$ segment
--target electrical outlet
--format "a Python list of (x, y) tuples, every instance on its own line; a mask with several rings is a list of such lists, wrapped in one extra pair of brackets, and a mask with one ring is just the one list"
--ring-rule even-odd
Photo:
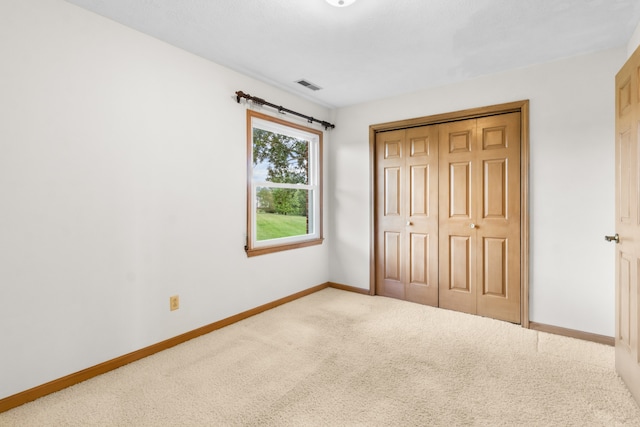
[(177, 295), (175, 295), (170, 297), (170, 311), (173, 311), (179, 309), (179, 296)]

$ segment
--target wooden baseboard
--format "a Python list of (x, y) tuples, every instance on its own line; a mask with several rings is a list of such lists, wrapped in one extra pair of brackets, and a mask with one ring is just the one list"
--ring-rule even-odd
[(26, 403), (105, 373), (190, 340), (276, 307), (332, 286), (328, 282), (266, 304), (199, 328), (155, 344), (69, 375), (2, 399), (0, 399), (0, 413), (7, 411)]
[(346, 291), (358, 293), (366, 295), (370, 295), (370, 293), (369, 289), (364, 289), (350, 286), (332, 282), (328, 282), (328, 287)]
[[(601, 335), (565, 328), (529, 321), (521, 326), (542, 332), (550, 333), (563, 336), (594, 342), (611, 346), (615, 346), (615, 340), (613, 337)], [(370, 290), (359, 288), (332, 282), (327, 282), (328, 287), (367, 295), (371, 294)]]
[(558, 335), (590, 341), (611, 346), (615, 346), (615, 340), (613, 337), (607, 336), (565, 328), (533, 322), (529, 322), (529, 329)]
[[(0, 413), (7, 411), (26, 403), (105, 373), (164, 350), (250, 317), (329, 287), (346, 291), (369, 295), (369, 290), (331, 282), (327, 282), (238, 314), (166, 340), (69, 375), (2, 399), (0, 399)], [(614, 346), (614, 338), (606, 336), (537, 323), (529, 322), (529, 328), (535, 330), (599, 343)]]

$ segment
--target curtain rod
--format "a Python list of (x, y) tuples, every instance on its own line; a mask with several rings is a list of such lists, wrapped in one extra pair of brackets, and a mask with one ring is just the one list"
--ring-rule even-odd
[(261, 98), (255, 97), (245, 93), (241, 91), (236, 91), (236, 99), (239, 104), (242, 97), (253, 102), (259, 105), (265, 105), (277, 109), (281, 113), (288, 113), (306, 119), (310, 123), (314, 122), (319, 123), (324, 126), (326, 130), (335, 128), (335, 125), (325, 121), (314, 118), (315, 117), (308, 116), (269, 102)]

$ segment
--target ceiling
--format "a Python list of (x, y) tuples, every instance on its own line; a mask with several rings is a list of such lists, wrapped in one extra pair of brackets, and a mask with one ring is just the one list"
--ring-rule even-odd
[[(340, 8), (332, 7), (324, 0), (66, 0), (72, 3), (210, 60), (329, 107), (340, 107), (451, 83), (493, 73), (626, 45), (640, 19), (640, 0), (358, 0), (351, 6)], [(323, 89), (314, 92), (295, 82), (303, 78)]]

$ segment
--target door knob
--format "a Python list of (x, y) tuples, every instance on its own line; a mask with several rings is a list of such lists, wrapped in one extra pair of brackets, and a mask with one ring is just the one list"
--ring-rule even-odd
[(407, 221), (406, 225), (409, 226), (413, 225), (412, 224), (412, 222), (411, 221)]
[(478, 227), (475, 223), (471, 223), (470, 226), (471, 230), (472, 229), (478, 228)]
[(615, 243), (619, 243), (620, 239), (619, 240), (619, 236), (617, 232), (614, 236), (605, 236), (605, 240), (608, 242), (614, 241)]

